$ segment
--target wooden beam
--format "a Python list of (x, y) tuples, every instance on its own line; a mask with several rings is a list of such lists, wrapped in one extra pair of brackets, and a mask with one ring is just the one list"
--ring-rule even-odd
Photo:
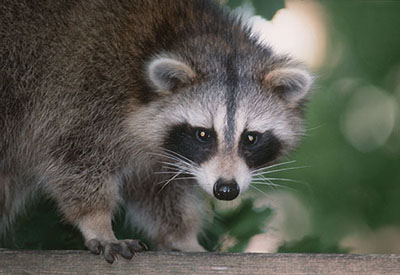
[(400, 274), (400, 255), (362, 255), (320, 254), (253, 254), (231, 253), (191, 253), (169, 252), (146, 252), (137, 254), (132, 260), (121, 259), (113, 265), (106, 263), (101, 256), (97, 256), (85, 251), (22, 251), (0, 250), (0, 274), (155, 274), (159, 275), (172, 274), (292, 274)]

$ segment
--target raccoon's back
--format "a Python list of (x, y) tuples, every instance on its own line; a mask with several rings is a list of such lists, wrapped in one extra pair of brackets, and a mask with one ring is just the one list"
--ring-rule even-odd
[[(24, 147), (37, 148), (37, 152), (50, 145), (58, 146), (68, 142), (69, 137), (82, 143), (81, 147), (96, 140), (99, 135), (109, 136), (110, 142), (114, 137), (110, 133), (122, 132), (118, 128), (127, 112), (134, 112), (136, 107), (157, 99), (157, 94), (148, 86), (145, 74), (145, 64), (155, 54), (172, 51), (184, 55), (196, 55), (199, 50), (206, 51), (208, 47), (195, 43), (195, 38), (203, 37), (206, 42), (210, 33), (214, 36), (223, 36), (230, 33), (226, 28), (231, 27), (223, 12), (213, 1), (201, 0), (180, 1), (172, 0), (121, 0), (117, 1), (95, 0), (76, 0), (72, 1), (46, 0), (32, 2), (27, 0), (3, 0), (0, 12), (0, 55), (2, 67), (0, 74), (0, 148), (22, 152)], [(192, 45), (188, 46), (187, 41), (192, 41)], [(199, 68), (205, 64), (196, 64)], [(5, 158), (0, 155), (0, 160)]]
[[(55, 55), (52, 45), (57, 39), (57, 35), (64, 20), (65, 23), (65, 17), (63, 13), (74, 5), (74, 1), (68, 1), (68, 4), (64, 4), (63, 1), (36, 1), (38, 2), (3, 0), (0, 12), (0, 62), (1, 66), (0, 75), (0, 140), (6, 136), (8, 141), (11, 142), (12, 138), (6, 135), (15, 130), (21, 122), (32, 110), (35, 101), (41, 101), (40, 96), (40, 90), (42, 82), (51, 70), (51, 65), (48, 58)], [(4, 140), (0, 145), (4, 145)]]
[[(103, 91), (96, 89), (106, 83), (116, 85), (115, 94), (122, 86), (125, 91), (134, 91), (138, 99), (143, 102), (151, 101), (153, 97), (145, 82), (144, 71), (144, 63), (156, 54), (173, 51), (183, 54), (193, 54), (183, 42), (212, 33), (216, 36), (230, 33), (227, 29), (230, 25), (226, 19), (226, 15), (214, 1), (200, 0), (179, 1), (171, 0), (122, 0), (116, 1), (94, 0), (74, 0), (70, 1), (50, 0), (42, 0), (33, 2), (25, 0), (3, 0), (0, 12), (0, 55), (2, 67), (0, 74), (0, 89), (2, 105), (16, 105), (6, 103), (6, 100), (16, 100), (20, 97), (35, 95), (35, 100), (41, 100), (42, 96), (52, 95), (62, 88), (64, 93), (79, 89), (81, 94), (93, 86), (99, 96)], [(194, 47), (203, 48), (202, 44)], [(4, 109), (0, 114), (4, 115)]]

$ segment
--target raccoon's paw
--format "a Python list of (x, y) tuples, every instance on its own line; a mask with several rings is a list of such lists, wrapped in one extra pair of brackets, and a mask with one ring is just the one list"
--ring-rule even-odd
[(103, 253), (105, 260), (109, 263), (113, 263), (118, 261), (117, 255), (118, 254), (127, 259), (131, 259), (136, 252), (141, 252), (148, 249), (144, 243), (139, 240), (129, 240), (131, 239), (112, 241), (101, 241), (97, 239), (90, 239), (86, 245), (91, 252), (98, 255)]

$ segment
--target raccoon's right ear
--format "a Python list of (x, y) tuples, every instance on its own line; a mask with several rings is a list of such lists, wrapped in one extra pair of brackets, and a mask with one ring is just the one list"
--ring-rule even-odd
[(281, 68), (275, 69), (267, 73), (264, 78), (264, 83), (268, 88), (270, 90), (275, 93), (280, 97), (290, 103), (294, 103), (298, 102), (307, 97), (310, 90), (313, 82), (313, 78), (309, 72), (306, 69), (294, 67), (296, 68)]
[(177, 59), (169, 57), (156, 57), (149, 62), (147, 68), (147, 76), (151, 83), (158, 91), (163, 92), (171, 92), (181, 84), (187, 84), (191, 82), (194, 78), (195, 74), (191, 67), (183, 62)]

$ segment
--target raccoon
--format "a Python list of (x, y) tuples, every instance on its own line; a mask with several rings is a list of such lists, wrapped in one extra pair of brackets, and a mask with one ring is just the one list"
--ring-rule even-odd
[(130, 224), (146, 233), (158, 250), (203, 251), (197, 240), (205, 216), (204, 196), (212, 196), (219, 200), (233, 200), (247, 189), (257, 168), (269, 165), (295, 147), (303, 133), (303, 115), (312, 79), (305, 67), (288, 57), (275, 55), (270, 48), (260, 45), (243, 20), (212, 0), (120, 0), (116, 1), (96, 0), (42, 0), (33, 2), (25, 0), (3, 0), (0, 16), (0, 227), (3, 232), (9, 228), (17, 215), (35, 194), (42, 193), (54, 200), (63, 219), (79, 229), (89, 250), (97, 254), (102, 253), (110, 264), (120, 255), (127, 259), (147, 247), (139, 240), (117, 240), (112, 229), (113, 216), (119, 208), (124, 207)]

